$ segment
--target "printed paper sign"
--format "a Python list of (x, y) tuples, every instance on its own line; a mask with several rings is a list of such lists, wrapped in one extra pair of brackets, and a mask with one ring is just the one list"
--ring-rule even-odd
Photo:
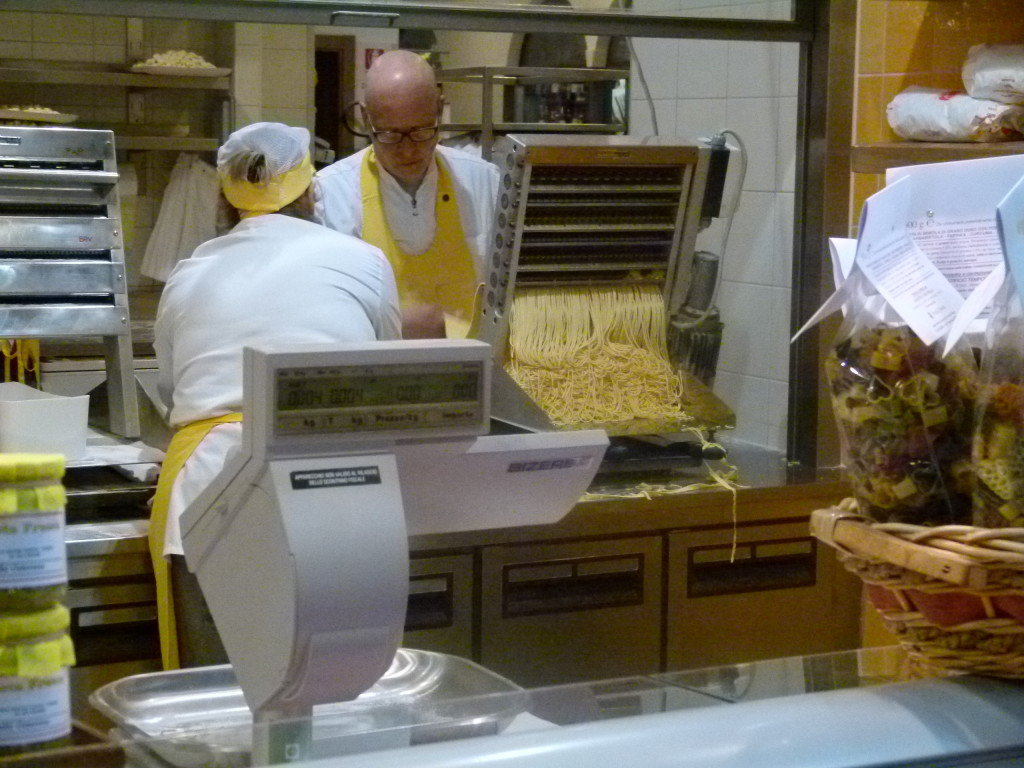
[(1024, 174), (1024, 155), (1009, 156), (913, 166), (889, 169), (886, 175), (887, 185), (906, 177), (912, 181), (911, 204), (907, 214), (906, 227), (915, 243), (965, 298), (1003, 261), (1003, 253), (996, 224), (996, 206)]
[(861, 222), (861, 234), (854, 263), (925, 344), (932, 344), (947, 332), (963, 302), (961, 294), (910, 238), (906, 224), (910, 204), (911, 186), (907, 178), (901, 178), (872, 196), (865, 202)]
[[(866, 201), (860, 220), (860, 235), (852, 269), (848, 265), (844, 241), (830, 240), (837, 290), (795, 335), (794, 339), (832, 312), (845, 308), (856, 299), (864, 312), (873, 298), (860, 280), (866, 279), (890, 306), (876, 307), (874, 313), (888, 323), (888, 313), (895, 312), (928, 344), (948, 333), (947, 350), (967, 331), (984, 331), (984, 317), (1002, 281), (1003, 252), (996, 220), (996, 207), (1024, 175), (1024, 154), (889, 169), (886, 174), (887, 186)], [(1024, 239), (1024, 224), (1014, 224), (1010, 226)], [(1019, 217), (1024, 218), (1024, 201), (1015, 206)], [(1017, 284), (1024, 288), (1024, 274)]]

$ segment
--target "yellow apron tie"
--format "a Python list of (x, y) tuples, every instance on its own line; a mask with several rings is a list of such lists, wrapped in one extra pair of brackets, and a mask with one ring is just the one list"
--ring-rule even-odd
[(170, 498), (175, 479), (183, 466), (199, 444), (214, 427), (220, 424), (242, 421), (242, 413), (233, 412), (223, 415), (193, 422), (177, 430), (170, 442), (161, 469), (151, 511), (149, 533), (149, 546), (155, 577), (158, 621), (163, 665), (164, 670), (176, 669), (180, 666), (177, 643), (177, 637), (171, 590), (169, 565), (163, 554)]
[(362, 239), (381, 249), (389, 260), (395, 274), (400, 302), (403, 306), (420, 303), (440, 306), (445, 314), (447, 336), (452, 337), (465, 337), (479, 313), (482, 291), (477, 279), (473, 257), (466, 243), (452, 181), (442, 159), (437, 157), (438, 179), (435, 209), (436, 227), (434, 239), (428, 251), (415, 256), (406, 255), (394, 240), (387, 223), (380, 191), (379, 168), (372, 149), (364, 157), (360, 172), (360, 184), (363, 210)]
[[(16, 382), (38, 387), (38, 376), (40, 352), (40, 339), (3, 339), (0, 343), (0, 348), (4, 359), (3, 382)], [(26, 373), (32, 374), (30, 382), (26, 380)]]

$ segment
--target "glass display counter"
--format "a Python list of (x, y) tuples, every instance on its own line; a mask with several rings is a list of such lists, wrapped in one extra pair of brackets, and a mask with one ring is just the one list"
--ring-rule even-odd
[[(331, 705), (315, 712), (312, 726), (325, 734), (319, 766), (366, 768), (510, 766), (521, 768), (556, 766), (783, 766), (999, 766), (1024, 765), (1024, 683), (962, 675), (921, 679), (900, 648), (892, 647), (739, 664), (700, 670), (524, 690), (502, 684), (493, 690), (445, 684), (444, 675), (427, 681), (421, 674), (409, 691), (363, 698), (343, 706)], [(125, 768), (229, 767), (249, 765), (246, 749), (219, 750), (229, 730), (239, 739), (239, 697), (207, 687), (198, 697), (187, 681), (210, 676), (206, 670), (138, 675), (115, 683), (119, 696), (106, 695), (105, 711), (116, 723), (109, 736), (122, 752)], [(176, 706), (197, 709), (169, 719), (145, 716), (157, 702), (131, 698), (140, 691), (159, 690), (164, 705), (175, 702), (175, 685), (181, 688)], [(477, 710), (485, 727), (467, 727)], [(340, 724), (336, 715), (347, 710), (350, 722)], [(448, 716), (454, 727), (439, 727)]]

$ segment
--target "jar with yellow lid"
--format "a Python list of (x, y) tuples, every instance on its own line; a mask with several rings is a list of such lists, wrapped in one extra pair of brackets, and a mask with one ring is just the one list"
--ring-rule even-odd
[(65, 511), (65, 491), (61, 481), (64, 471), (64, 456), (57, 454), (0, 454), (0, 612), (42, 610), (62, 601), (66, 593), (67, 565), (64, 537)]
[(67, 607), (57, 604), (43, 611), (25, 612), (4, 612), (0, 617), (0, 755), (17, 753), (61, 745), (72, 729), (68, 669), (74, 662), (73, 646), (67, 631), (70, 619)]

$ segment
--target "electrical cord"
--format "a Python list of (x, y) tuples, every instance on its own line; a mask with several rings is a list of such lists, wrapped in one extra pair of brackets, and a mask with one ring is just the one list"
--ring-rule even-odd
[(631, 37), (626, 37), (625, 39), (629, 48), (632, 60), (635, 65), (638, 78), (644, 98), (649, 107), (651, 119), (652, 131), (652, 135), (658, 136), (659, 132), (655, 107), (639, 58), (634, 47), (633, 42)]

